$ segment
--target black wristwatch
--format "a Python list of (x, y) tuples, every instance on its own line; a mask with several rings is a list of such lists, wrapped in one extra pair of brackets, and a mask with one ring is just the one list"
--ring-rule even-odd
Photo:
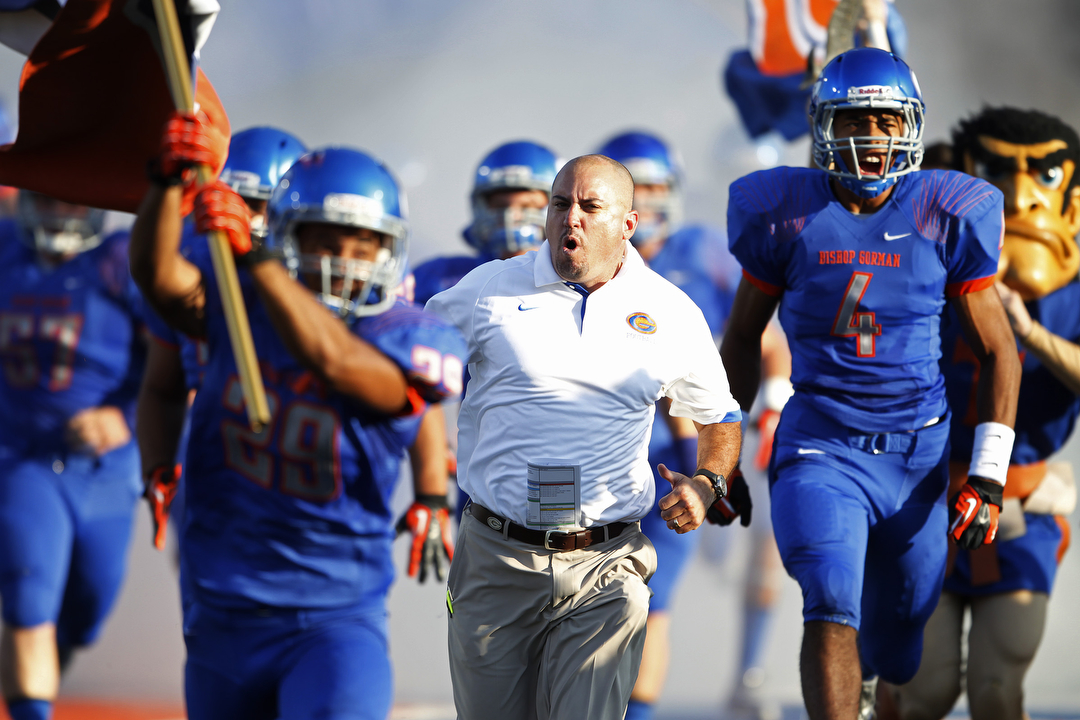
[(715, 494), (713, 503), (727, 495), (727, 487), (726, 478), (722, 475), (717, 474), (707, 469), (699, 468), (694, 474), (694, 476), (704, 476), (710, 481)]

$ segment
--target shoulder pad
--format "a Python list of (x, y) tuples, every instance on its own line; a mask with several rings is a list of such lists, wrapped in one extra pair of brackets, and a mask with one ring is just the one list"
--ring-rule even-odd
[(405, 301), (400, 301), (382, 314), (368, 318), (361, 318), (357, 328), (357, 333), (393, 360), (407, 375), (411, 384), (427, 402), (436, 402), (460, 394), (462, 363), (466, 350), (465, 343), (458, 330), (441, 318)]
[(1003, 199), (1002, 192), (986, 181), (957, 171), (947, 170), (931, 170), (912, 173), (906, 177), (912, 181), (912, 187), (907, 192), (907, 199), (911, 205), (914, 221), (920, 233), (927, 237), (943, 241), (948, 231), (948, 218), (962, 219), (967, 216), (978, 217), (995, 205), (1002, 207)]
[(801, 232), (809, 216), (821, 211), (832, 201), (831, 195), (821, 193), (819, 184), (823, 175), (822, 171), (809, 168), (780, 167), (756, 172), (741, 178), (732, 184), (730, 194), (732, 203), (744, 214), (750, 216), (759, 216), (758, 224), (769, 229), (770, 234), (780, 240), (789, 239)]

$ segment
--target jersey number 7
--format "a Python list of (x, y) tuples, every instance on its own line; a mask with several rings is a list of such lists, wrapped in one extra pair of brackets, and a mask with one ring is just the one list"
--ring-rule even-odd
[(874, 357), (876, 353), (875, 338), (881, 334), (882, 329), (880, 325), (875, 324), (875, 312), (859, 312), (858, 308), (873, 276), (872, 273), (855, 271), (852, 276), (835, 319), (831, 335), (842, 337), (855, 337), (857, 357)]

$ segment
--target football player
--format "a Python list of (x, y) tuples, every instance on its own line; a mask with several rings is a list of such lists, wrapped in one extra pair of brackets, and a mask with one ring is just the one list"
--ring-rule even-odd
[[(391, 551), (395, 525), (389, 506), (403, 454), (414, 437), (424, 404), (461, 392), (463, 341), (447, 324), (396, 298), (408, 248), (405, 201), (396, 180), (381, 162), (355, 149), (332, 147), (306, 154), (280, 179), (269, 202), (267, 243), (252, 238), (244, 201), (220, 181), (201, 189), (195, 205), (198, 231), (223, 230), (241, 266), (244, 297), (270, 403), (272, 423), (255, 433), (247, 424), (240, 385), (211, 271), (185, 259), (180, 252), (179, 188), (190, 165), (205, 160), (204, 130), (194, 116), (177, 114), (167, 126), (160, 165), (163, 181), (149, 190), (136, 221), (131, 254), (133, 273), (162, 317), (187, 335), (206, 338), (210, 358), (191, 412), (191, 438), (185, 468), (185, 517), (181, 534), (181, 564), (191, 596), (185, 611), (187, 709), (190, 718), (386, 718), (393, 693), (387, 648), (385, 599), (393, 574)], [(432, 519), (447, 502), (443, 492), (416, 499)]]
[(137, 449), (131, 439), (134, 403), (145, 358), (141, 327), (141, 302), (127, 271), (127, 234), (102, 237), (104, 211), (68, 204), (30, 191), (19, 191), (19, 219), (0, 221), (0, 353), (3, 365), (0, 387), (0, 586), (4, 627), (0, 650), (0, 681), (12, 720), (43, 720), (50, 717), (62, 670), (74, 649), (94, 642), (120, 591), (139, 487)]
[[(770, 474), (773, 525), (784, 567), (802, 586), (804, 627), (800, 665), (803, 694), (810, 718), (853, 718), (858, 713), (863, 672), (897, 684), (909, 681), (919, 666), (924, 626), (937, 602), (946, 565), (946, 533), (962, 547), (973, 548), (993, 541), (1012, 442), (1020, 367), (1008, 321), (994, 286), (1002, 227), (1002, 193), (984, 181), (946, 170), (911, 173), (921, 162), (924, 107), (915, 74), (893, 54), (869, 47), (844, 52), (826, 66), (813, 89), (810, 108), (816, 169), (780, 168), (750, 174), (731, 185), (728, 217), (731, 250), (745, 268), (721, 350), (735, 396), (746, 408), (758, 390), (760, 336), (778, 304), (793, 356), (794, 395), (786, 405), (777, 430)], [(954, 309), (975, 357), (982, 363), (969, 477), (947, 504), (949, 406), (938, 364), (940, 317), (947, 303)]]
[[(634, 179), (634, 206), (640, 221), (631, 241), (649, 267), (682, 289), (701, 309), (715, 337), (720, 338), (730, 310), (735, 283), (718, 282), (707, 270), (727, 250), (712, 247), (725, 243), (721, 232), (703, 225), (682, 226), (682, 168), (678, 158), (663, 140), (649, 132), (631, 131), (609, 138), (597, 152), (623, 163)], [(698, 533), (677, 534), (669, 532), (657, 505), (642, 521), (642, 528), (657, 550), (658, 567), (649, 584), (652, 591), (642, 663), (627, 712), (627, 720), (641, 720), (651, 717), (665, 680), (669, 654), (670, 604), (675, 589), (698, 542)], [(764, 575), (780, 564), (769, 560), (777, 553), (768, 522), (758, 520), (754, 534), (754, 557), (746, 592), (737, 703), (751, 705), (750, 693), (760, 688), (762, 672), (760, 668), (767, 625), (776, 593), (765, 590), (776, 584)], [(669, 416), (664, 405), (658, 406), (650, 443), (650, 460), (659, 497), (667, 493), (671, 484), (654, 470), (659, 463), (689, 474), (697, 468), (697, 430), (689, 420)], [(768, 351), (763, 356), (771, 406), (762, 416), (769, 444), (777, 415), (790, 392), (790, 360), (782, 336), (772, 327), (766, 333)]]
[[(152, 341), (148, 350), (147, 365), (139, 395), (136, 434), (139, 445), (146, 499), (150, 505), (154, 531), (154, 544), (159, 550), (164, 547), (166, 525), (172, 504), (180, 489), (180, 460), (184, 453), (184, 432), (187, 409), (199, 384), (207, 362), (207, 348), (205, 342), (190, 339), (167, 325), (154, 312), (147, 312), (147, 324)], [(229, 152), (220, 178), (243, 198), (248, 208), (252, 234), (262, 238), (266, 236), (266, 206), (276, 182), (307, 149), (297, 138), (279, 129), (268, 127), (254, 127), (237, 133), (230, 138)], [(199, 256), (203, 265), (208, 264), (206, 240), (196, 233), (193, 223), (185, 223), (180, 252), (186, 257)], [(177, 515), (182, 513), (182, 501), (174, 508)]]
[(418, 265), (414, 270), (416, 303), (423, 305), (434, 295), (454, 285), (472, 269), (493, 259), (506, 259), (537, 248), (543, 243), (546, 212), (552, 184), (561, 162), (552, 151), (540, 144), (529, 141), (515, 141), (500, 145), (485, 156), (476, 169), (471, 196), (472, 220), (462, 233), (466, 242), (477, 251), (475, 255), (438, 257)]
[[(1024, 717), (1023, 680), (1042, 639), (1049, 597), (1059, 564), (1070, 541), (1066, 517), (1075, 506), (1076, 492), (1071, 465), (1046, 461), (1068, 441), (1080, 412), (1080, 283), (1076, 282), (1080, 259), (1075, 237), (1080, 228), (1080, 187), (1075, 176), (1080, 157), (1078, 132), (1058, 118), (1035, 110), (988, 108), (959, 124), (952, 137), (955, 167), (993, 183), (1005, 195), (1005, 230), (998, 286), (1020, 347), (1023, 369), (1014, 443), (995, 542), (977, 549), (958, 551), (947, 573), (942, 597), (927, 627), (922, 663), (912, 682), (892, 690), (897, 712), (901, 718), (941, 718), (949, 713), (964, 686), (972, 720), (1019, 720)], [(959, 460), (971, 450), (977, 416), (973, 386), (983, 371), (951, 314), (942, 334), (942, 367), (953, 412), (951, 439), (953, 488), (960, 487), (968, 472)], [(971, 617), (966, 654), (962, 650), (962, 625), (967, 610)]]

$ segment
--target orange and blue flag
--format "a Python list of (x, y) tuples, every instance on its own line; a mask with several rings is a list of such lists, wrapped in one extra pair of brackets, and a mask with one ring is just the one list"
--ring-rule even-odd
[[(42, 29), (41, 23), (27, 21), (28, 14), (50, 3), (0, 0), (0, 10), (23, 12), (0, 13), (0, 41), (15, 47), (18, 36), (33, 48), (21, 73), (19, 100), (19, 130), (14, 143), (0, 147), (0, 184), (35, 190), (69, 202), (134, 213), (148, 187), (146, 164), (158, 155), (162, 126), (174, 108), (158, 50), (158, 39), (149, 0), (69, 0), (34, 42), (33, 33)], [(201, 70), (196, 71), (196, 104), (216, 144), (215, 175), (228, 155), (229, 123), (219, 98)], [(195, 55), (208, 27), (206, 6), (216, 7), (216, 1), (183, 0), (176, 2), (190, 58)], [(184, 212), (190, 210), (194, 189), (185, 197)], [(19, 23), (4, 25), (7, 18), (22, 18)]]

